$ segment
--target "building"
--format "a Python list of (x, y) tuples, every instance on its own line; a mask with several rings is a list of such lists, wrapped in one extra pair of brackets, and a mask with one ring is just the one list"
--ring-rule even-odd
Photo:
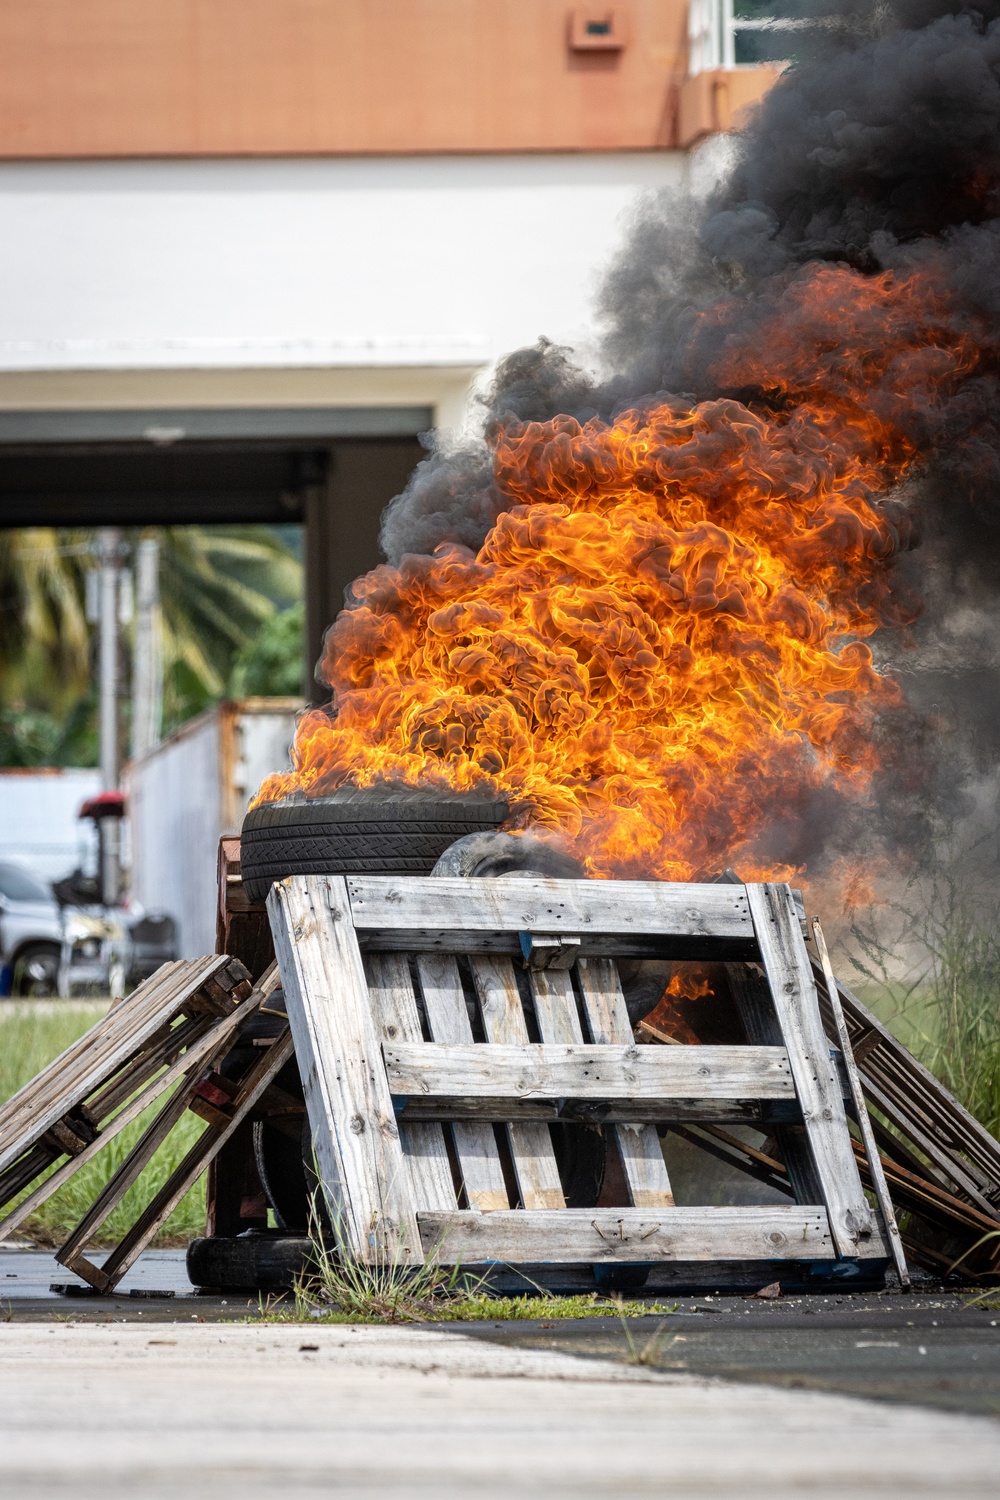
[(376, 562), (379, 513), (421, 457), (420, 432), (461, 424), (469, 389), (500, 353), (543, 335), (572, 344), (587, 336), (591, 289), (622, 232), (622, 216), (641, 190), (686, 181), (691, 147), (729, 124), (774, 78), (773, 65), (735, 65), (731, 0), (642, 0), (571, 7), (559, 0), (0, 0), (0, 525), (303, 520), (307, 531), (309, 657), (353, 577)]

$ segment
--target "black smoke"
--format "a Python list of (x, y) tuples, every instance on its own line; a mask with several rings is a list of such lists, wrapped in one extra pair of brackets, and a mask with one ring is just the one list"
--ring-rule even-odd
[[(604, 281), (597, 308), (604, 330), (599, 374), (580, 369), (569, 352), (545, 341), (503, 359), (483, 403), (481, 431), (473, 438), (434, 449), (383, 519), (382, 545), (390, 562), (452, 540), (476, 549), (512, 499), (494, 484), (489, 439), (497, 424), (569, 415), (606, 418), (672, 393), (703, 399), (729, 394), (766, 403), (768, 391), (725, 391), (714, 374), (723, 337), (752, 339), (755, 326), (773, 314), (793, 272), (816, 263), (845, 265), (864, 275), (932, 267), (948, 292), (948, 315), (957, 331), (974, 330), (981, 357), (934, 409), (918, 404), (893, 416), (921, 454), (916, 477), (901, 498), (919, 546), (896, 559), (899, 588), (918, 592), (925, 603), (921, 621), (904, 635), (887, 632), (876, 648), (903, 679), (914, 711), (900, 742), (885, 747), (890, 770), (883, 810), (899, 839), (916, 840), (931, 808), (940, 819), (961, 809), (961, 785), (1000, 761), (1000, 201), (1000, 3), (950, 4), (926, 0), (847, 0), (839, 6), (819, 0), (798, 10), (817, 24), (798, 34), (805, 55), (780, 78), (738, 140), (729, 174), (705, 201), (681, 200), (673, 192), (650, 196), (637, 211), (626, 244)], [(725, 304), (726, 317), (715, 323), (698, 315)]]

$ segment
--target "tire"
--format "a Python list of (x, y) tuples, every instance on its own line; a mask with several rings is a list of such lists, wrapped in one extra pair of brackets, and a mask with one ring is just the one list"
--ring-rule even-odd
[(253, 1129), (253, 1142), (256, 1167), (269, 1205), (281, 1230), (289, 1234), (307, 1234), (309, 1220), (309, 1186), (306, 1170), (306, 1152), (311, 1152), (311, 1134), (305, 1121), (298, 1141), (264, 1121), (255, 1121)]
[(260, 805), (245, 815), (241, 836), (241, 869), (244, 888), (252, 901), (263, 902), (274, 882), (292, 874), (346, 874), (429, 875), (444, 849), (467, 834), (495, 830), (507, 815), (507, 805), (484, 797), (396, 787), (365, 789), (346, 787), (327, 797), (307, 798), (299, 796)]
[(17, 955), (13, 965), (11, 985), (11, 996), (22, 998), (49, 998), (59, 995), (60, 948), (56, 945), (44, 943), (35, 943), (28, 946)]
[(311, 1243), (306, 1235), (295, 1236), (279, 1231), (252, 1230), (232, 1238), (223, 1236), (201, 1237), (192, 1241), (187, 1251), (186, 1266), (188, 1277), (194, 1286), (225, 1291), (283, 1291), (291, 1288), (296, 1278), (310, 1267)]
[(574, 858), (542, 840), (528, 835), (516, 835), (494, 832), (480, 832), (465, 836), (449, 846), (437, 861), (431, 873), (435, 876), (456, 876), (486, 878), (502, 875), (518, 875), (526, 877), (541, 875), (554, 878), (577, 879), (584, 878), (584, 867)]

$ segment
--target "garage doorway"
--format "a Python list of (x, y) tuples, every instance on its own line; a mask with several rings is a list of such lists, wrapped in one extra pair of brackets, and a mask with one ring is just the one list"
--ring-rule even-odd
[(356, 577), (379, 563), (378, 532), (383, 508), (402, 488), (425, 452), (417, 436), (433, 425), (431, 407), (266, 408), (26, 411), (0, 412), (0, 527), (126, 527), (300, 523), (304, 528), (305, 628), (304, 694), (317, 703), (326, 696), (313, 677), (324, 633), (343, 603), (345, 591)]

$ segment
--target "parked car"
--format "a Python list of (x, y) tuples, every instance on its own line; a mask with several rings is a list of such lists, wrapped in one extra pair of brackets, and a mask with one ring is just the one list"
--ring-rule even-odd
[(31, 997), (56, 996), (59, 992), (59, 977), (64, 931), (62, 915), (51, 888), (20, 864), (0, 861), (0, 995)]

